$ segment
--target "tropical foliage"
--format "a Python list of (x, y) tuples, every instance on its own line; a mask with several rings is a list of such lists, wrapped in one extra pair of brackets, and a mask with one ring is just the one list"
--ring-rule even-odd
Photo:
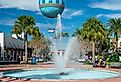
[(119, 55), (116, 53), (112, 53), (114, 54), (109, 55), (108, 59), (107, 57), (107, 62), (119, 62), (120, 58), (119, 60)]
[(93, 46), (92, 51), (92, 53), (93, 57), (92, 55), (93, 59), (92, 57), (94, 63), (95, 57), (95, 52), (96, 48), (95, 50), (96, 46), (96, 43), (100, 41), (105, 41), (105, 36), (106, 38), (107, 34), (105, 30), (105, 28), (102, 22), (98, 19), (94, 17), (93, 17), (89, 19), (83, 24), (83, 28), (81, 29), (77, 29), (75, 33), (74, 34), (74, 35), (78, 35), (77, 36), (89, 41), (91, 41), (93, 45), (91, 46)]
[(13, 27), (12, 32), (14, 34), (19, 35), (23, 33), (24, 33), (24, 37), (25, 49), (25, 60), (27, 63), (27, 54), (28, 40), (28, 35), (39, 36), (40, 35), (39, 30), (39, 29), (36, 25), (34, 18), (32, 16), (28, 16), (22, 15), (23, 16), (19, 16), (16, 20)]
[(121, 31), (121, 18), (113, 18), (109, 20), (108, 25), (110, 26), (109, 31), (110, 35), (114, 34), (114, 38), (115, 42), (114, 40), (115, 44), (116, 51), (117, 53), (118, 43), (118, 38), (120, 37)]
[(67, 32), (62, 32), (61, 35), (62, 33), (62, 37), (69, 37), (69, 33)]
[[(73, 34), (72, 36), (77, 37), (79, 38), (80, 42), (80, 50), (86, 52), (90, 52), (91, 49), (92, 55), (92, 60), (94, 63), (95, 59), (95, 54), (101, 54), (101, 58), (102, 56), (108, 57), (108, 62), (112, 61), (114, 60), (119, 61), (118, 53), (118, 41), (120, 37), (121, 31), (121, 18), (113, 18), (109, 20), (107, 25), (104, 25), (98, 18), (94, 17), (87, 19), (87, 21), (82, 24), (82, 28), (77, 28)], [(26, 61), (27, 63), (27, 55), (28, 39), (28, 35), (32, 35), (32, 39), (29, 43), (29, 46), (33, 48), (34, 48), (34, 52), (37, 54), (41, 53), (39, 52), (45, 53), (49, 53), (50, 46), (52, 45), (52, 41), (47, 38), (41, 33), (40, 34), (39, 29), (36, 25), (35, 21), (33, 17), (29, 16), (21, 15), (23, 16), (19, 16), (15, 22), (13, 27), (12, 32), (13, 33), (17, 35), (24, 33), (25, 53)], [(62, 32), (61, 34), (61, 38), (64, 37), (66, 38), (69, 37), (69, 33), (67, 32)], [(58, 32), (54, 38), (58, 41), (60, 36), (60, 35)], [(112, 54), (113, 53), (115, 53), (116, 54), (110, 55), (109, 54), (109, 50), (113, 50)], [(105, 53), (109, 55), (107, 55), (105, 56)], [(111, 41), (112, 39), (112, 43)]]
[(41, 57), (42, 54), (48, 54), (50, 52), (50, 48), (52, 43), (50, 39), (44, 37), (44, 34), (43, 36), (42, 32), (40, 36), (34, 36), (30, 42), (29, 41), (29, 46), (33, 48), (34, 48), (33, 55), (35, 55)]
[[(69, 33), (67, 32), (61, 32), (61, 37), (69, 37)], [(60, 33), (57, 33), (55, 37), (57, 39), (61, 38), (60, 37)]]

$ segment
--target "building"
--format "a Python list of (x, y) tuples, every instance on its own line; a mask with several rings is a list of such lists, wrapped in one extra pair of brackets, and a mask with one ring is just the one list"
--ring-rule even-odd
[[(5, 64), (14, 63), (20, 63), (20, 61), (24, 61), (25, 56), (24, 55), (24, 44), (23, 40), (17, 39), (11, 36), (8, 36), (1, 32), (0, 35), (0, 52), (1, 50), (0, 55), (0, 64), (4, 64), (5, 62)], [(32, 53), (27, 53), (30, 54), (31, 54)], [(28, 56), (31, 57), (30, 55)]]
[[(121, 48), (121, 38), (118, 38), (118, 43), (117, 47), (120, 48)], [(116, 38), (112, 38), (110, 41), (116, 46)]]
[[(120, 58), (120, 62), (121, 60), (121, 38), (118, 38), (118, 41), (117, 48)], [(116, 38), (111, 38), (110, 41), (114, 46), (115, 49), (114, 50), (116, 50), (115, 46), (116, 48)], [(108, 52), (112, 53), (113, 52), (113, 49)]]

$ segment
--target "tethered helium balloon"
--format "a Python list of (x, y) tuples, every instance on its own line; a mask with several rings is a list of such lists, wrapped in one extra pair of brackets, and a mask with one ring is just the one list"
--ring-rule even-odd
[(64, 5), (64, 1), (62, 0), (39, 0), (39, 8), (42, 14), (47, 17), (52, 18), (56, 18), (59, 13), (61, 15), (64, 10), (65, 6)]

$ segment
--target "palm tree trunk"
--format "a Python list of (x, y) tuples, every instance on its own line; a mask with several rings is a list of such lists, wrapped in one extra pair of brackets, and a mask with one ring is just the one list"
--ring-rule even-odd
[(93, 45), (92, 52), (92, 61), (94, 64), (95, 60), (95, 41), (93, 41)]
[(116, 35), (116, 51), (117, 53), (118, 43), (118, 33), (114, 34)]
[(24, 35), (25, 39), (25, 43), (24, 41), (25, 45), (25, 62), (27, 63), (28, 62), (28, 58), (27, 51), (28, 44), (27, 37), (28, 39), (27, 34), (26, 32)]

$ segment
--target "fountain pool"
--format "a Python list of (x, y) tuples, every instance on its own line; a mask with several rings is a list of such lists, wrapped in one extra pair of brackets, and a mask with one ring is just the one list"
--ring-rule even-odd
[(59, 72), (55, 71), (57, 69), (51, 68), (47, 69), (40, 69), (26, 70), (22, 70), (16, 71), (18, 70), (14, 71), (4, 72), (4, 76), (11, 77), (19, 78), (23, 78), (28, 79), (28, 78), (32, 79), (51, 80), (74, 80), (89, 79), (103, 79), (117, 77), (121, 76), (121, 74), (117, 72), (102, 70), (86, 69), (80, 68), (82, 69), (70, 68), (66, 68), (64, 71), (65, 75), (61, 75), (57, 73)]

